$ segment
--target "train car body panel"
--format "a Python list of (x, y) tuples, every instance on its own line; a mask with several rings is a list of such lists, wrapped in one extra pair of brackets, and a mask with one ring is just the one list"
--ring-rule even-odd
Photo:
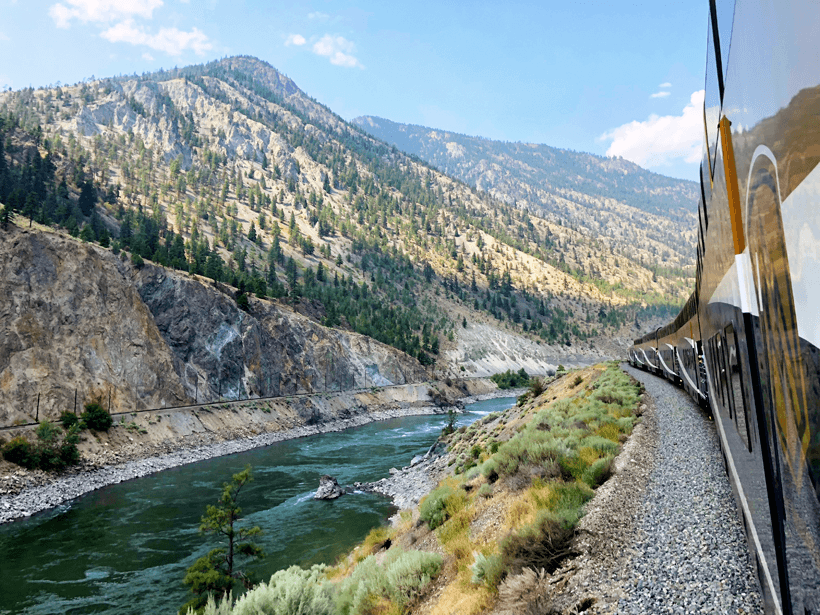
[(704, 103), (704, 139), (699, 210), (696, 289), (676, 321), (635, 341), (635, 358), (646, 353), (646, 369), (680, 383), (700, 403), (708, 400), (758, 571), (767, 613), (820, 614), (820, 316), (820, 61), (820, 12), (813, 1), (710, 0), (707, 33), (707, 60)]

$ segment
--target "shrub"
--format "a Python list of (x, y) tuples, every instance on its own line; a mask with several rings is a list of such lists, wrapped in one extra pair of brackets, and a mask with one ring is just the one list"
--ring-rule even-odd
[(144, 266), (144, 261), (141, 255), (135, 252), (132, 252), (131, 257), (131, 262), (134, 267), (140, 268)]
[(545, 388), (543, 379), (537, 377), (533, 377), (530, 382), (529, 389), (529, 393), (532, 398), (536, 398), (544, 392)]
[(85, 406), (85, 410), (81, 416), (86, 427), (99, 431), (107, 431), (113, 423), (112, 416), (97, 403), (90, 403)]
[(513, 574), (519, 574), (523, 568), (544, 569), (548, 573), (554, 572), (565, 558), (572, 554), (571, 543), (574, 536), (574, 528), (547, 511), (541, 511), (534, 524), (527, 526), (518, 532), (507, 537), (501, 544), (501, 557), (504, 569)]
[(596, 461), (587, 468), (582, 475), (582, 479), (589, 487), (594, 488), (604, 483), (611, 475), (611, 467), (614, 456), (607, 456)]
[(395, 549), (389, 552), (383, 562), (377, 561), (375, 557), (369, 556), (358, 565), (351, 575), (340, 583), (336, 603), (340, 615), (363, 615), (371, 611), (380, 599), (390, 599), (398, 608), (403, 608), (419, 595), (422, 589), (439, 573), (443, 559), (441, 555), (414, 550), (406, 551)]
[(66, 430), (80, 421), (76, 414), (68, 411), (63, 411), (60, 416), (60, 421), (62, 425)]
[(276, 572), (267, 584), (263, 582), (239, 598), (230, 610), (223, 605), (230, 606), (230, 595), (226, 596), (218, 608), (211, 599), (204, 610), (204, 615), (254, 615), (262, 613), (269, 615), (325, 615), (333, 612), (333, 587), (325, 578), (326, 567), (322, 565), (315, 565), (306, 570), (296, 566)]
[(422, 502), (420, 508), (420, 518), (427, 523), (430, 529), (435, 529), (444, 523), (447, 519), (447, 513), (445, 509), (447, 498), (453, 496), (454, 492), (453, 488), (448, 485), (442, 485), (430, 493)]
[(39, 456), (35, 448), (22, 436), (15, 437), (3, 447), (3, 457), (8, 461), (29, 469), (37, 467), (39, 460)]
[(485, 483), (477, 490), (477, 496), (487, 498), (492, 496), (492, 488), (489, 484)]
[(504, 575), (505, 571), (504, 562), (500, 554), (495, 554), (487, 556), (481, 553), (476, 553), (474, 563), (471, 568), (472, 574), (471, 582), (476, 585), (483, 584), (493, 590), (497, 588)]

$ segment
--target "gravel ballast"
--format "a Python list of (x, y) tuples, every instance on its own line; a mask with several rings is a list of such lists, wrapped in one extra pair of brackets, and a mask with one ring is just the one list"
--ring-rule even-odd
[(636, 521), (636, 544), (624, 574), (624, 596), (617, 604), (617, 613), (762, 613), (763, 609), (756, 575), (751, 563), (740, 517), (723, 464), (715, 426), (684, 392), (662, 379), (627, 366), (626, 371), (644, 385), (656, 408), (658, 443), (656, 458)]

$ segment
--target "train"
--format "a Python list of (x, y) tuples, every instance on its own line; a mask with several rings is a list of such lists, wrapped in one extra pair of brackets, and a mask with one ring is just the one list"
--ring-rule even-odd
[(629, 363), (678, 384), (713, 416), (723, 456), (758, 576), (766, 613), (790, 615), (820, 614), (820, 348), (820, 45), (820, 5), (808, 0), (709, 0), (708, 24), (695, 288), (675, 320), (635, 340), (628, 352)]

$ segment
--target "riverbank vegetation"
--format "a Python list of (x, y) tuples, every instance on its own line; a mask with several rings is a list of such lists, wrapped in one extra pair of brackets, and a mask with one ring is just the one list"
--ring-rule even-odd
[(577, 527), (596, 489), (609, 478), (613, 461), (639, 419), (636, 413), (642, 389), (614, 363), (584, 369), (524, 395), (522, 403), (502, 413), (494, 413), (446, 437), (450, 474), (412, 511), (403, 511), (394, 526), (373, 529), (362, 544), (332, 567), (316, 566), (306, 571), (297, 567), (275, 573), (268, 584), (261, 584), (232, 603), (230, 596), (208, 602), (203, 611), (209, 615), (242, 615), (246, 613), (363, 615), (368, 614), (396, 615), (421, 611), (434, 615), (454, 613), (469, 615), (487, 612), (500, 600), (502, 586), (528, 585), (527, 591), (546, 599), (541, 581), (572, 556)]

